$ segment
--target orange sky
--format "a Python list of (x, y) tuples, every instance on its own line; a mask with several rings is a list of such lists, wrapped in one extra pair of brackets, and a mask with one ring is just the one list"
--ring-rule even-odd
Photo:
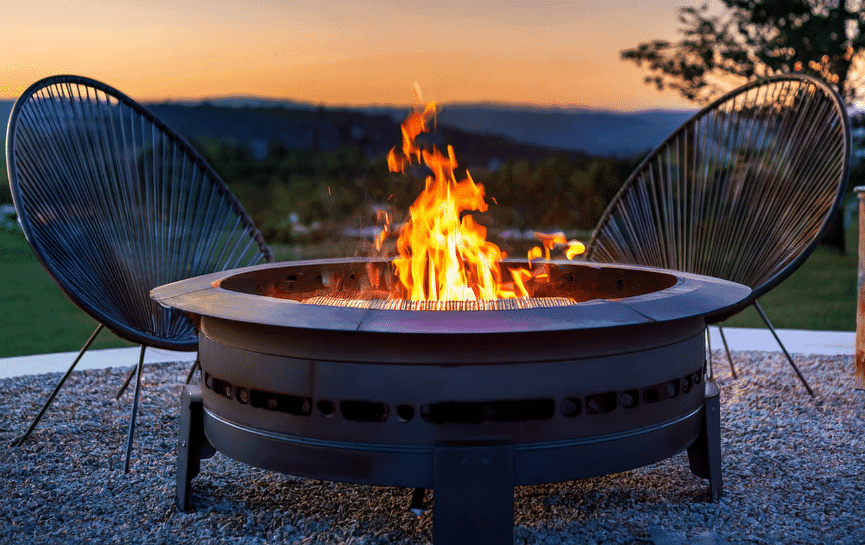
[(661, 93), (643, 83), (644, 71), (619, 59), (620, 50), (654, 38), (676, 37), (678, 1), (653, 0), (642, 2), (465, 0), (461, 2), (333, 1), (147, 0), (31, 1), (8, 0), (2, 3), (3, 20), (0, 24), (0, 98), (12, 99), (40, 77), (61, 73), (81, 74), (104, 81), (140, 101), (236, 95), (257, 95), (333, 105), (404, 104), (412, 102), (412, 82), (418, 81), (426, 98), (443, 103), (481, 101), (583, 106), (624, 110), (689, 106), (673, 93)]

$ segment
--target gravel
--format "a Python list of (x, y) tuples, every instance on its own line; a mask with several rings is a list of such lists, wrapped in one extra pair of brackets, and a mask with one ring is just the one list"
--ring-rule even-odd
[[(182, 513), (174, 506), (176, 417), (187, 364), (146, 365), (132, 472), (124, 475), (122, 468), (131, 391), (117, 404), (112, 397), (126, 370), (121, 368), (75, 372), (25, 446), (7, 447), (28, 424), (59, 377), (59, 373), (0, 380), (0, 466), (4, 478), (0, 493), (0, 544), (215, 543), (238, 544), (364, 544), (431, 543), (431, 511), (417, 517), (408, 511), (410, 489), (366, 486), (310, 480), (265, 471), (234, 462), (220, 454), (202, 462), (202, 472), (193, 482), (194, 512)], [(685, 453), (650, 466), (605, 477), (515, 489), (515, 544), (605, 543), (671, 545), (737, 543), (865, 543), (865, 392), (853, 390), (853, 357), (797, 356), (797, 362), (818, 396), (810, 398), (780, 353), (736, 352), (738, 379), (732, 379), (724, 362), (715, 365), (721, 390), (724, 495), (718, 503), (707, 502), (707, 482), (690, 474)]]

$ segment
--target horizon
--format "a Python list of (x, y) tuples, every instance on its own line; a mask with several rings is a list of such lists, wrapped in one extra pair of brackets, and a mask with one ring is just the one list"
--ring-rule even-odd
[[(304, 101), (288, 98), (278, 98), (254, 95), (237, 95), (218, 95), (199, 98), (187, 98), (150, 101), (143, 101), (142, 104), (191, 104), (196, 105), (224, 101), (260, 101), (264, 104), (270, 102), (279, 105), (295, 104), (299, 106), (314, 108), (361, 110), (388, 109), (404, 109), (409, 110), (423, 104), (417, 103), (327, 104)], [(440, 110), (450, 107), (483, 107), (518, 110), (530, 110), (627, 114), (636, 114), (658, 112), (685, 112), (698, 110), (703, 106), (695, 104), (678, 107), (654, 107), (637, 110), (617, 110), (606, 108), (598, 108), (580, 105), (572, 105), (520, 103), (500, 102), (487, 100), (472, 102), (454, 102), (446, 103), (436, 102)]]
[[(293, 105), (305, 108), (323, 108), (335, 110), (376, 110), (403, 109), (407, 111), (416, 108), (418, 104), (375, 103), (369, 104), (326, 104), (302, 101), (289, 98), (280, 98), (252, 95), (219, 95), (197, 98), (182, 98), (158, 100), (140, 100), (130, 97), (143, 105), (185, 105), (198, 106), (213, 102), (216, 107), (239, 108), (261, 108), (273, 106), (287, 108)], [(439, 110), (455, 107), (487, 107), (493, 109), (507, 109), (529, 111), (548, 111), (574, 113), (605, 113), (626, 115), (631, 114), (697, 112), (702, 106), (697, 104), (675, 107), (653, 107), (636, 110), (617, 110), (606, 108), (598, 108), (579, 105), (549, 105), (525, 103), (514, 103), (486, 101), (468, 102), (437, 103)], [(239, 105), (221, 104), (222, 101), (240, 101), (261, 102), (261, 105)], [(14, 103), (18, 97), (0, 97), (0, 103)]]
[[(295, 104), (299, 106), (317, 108), (362, 110), (367, 109), (411, 109), (418, 106), (420, 102), (371, 102), (367, 103), (355, 102), (326, 102), (287, 97), (283, 97), (242, 93), (234, 93), (194, 96), (174, 96), (151, 98), (142, 98), (131, 95), (120, 87), (119, 90), (140, 104), (200, 104), (223, 101), (258, 101), (262, 103), (270, 102), (280, 105)], [(565, 111), (573, 111), (626, 114), (636, 114), (654, 112), (671, 112), (694, 111), (701, 109), (703, 105), (688, 101), (656, 105), (652, 103), (631, 109), (620, 109), (604, 106), (594, 106), (578, 103), (541, 102), (521, 102), (480, 98), (476, 100), (459, 100), (447, 102), (434, 100), (440, 108), (474, 106), (509, 109)], [(24, 91), (25, 86), (18, 95), (0, 95), (0, 102), (14, 103)], [(66, 74), (45, 74), (31, 83), (35, 83), (39, 79)], [(83, 74), (74, 74), (95, 79), (111, 86), (111, 83)]]

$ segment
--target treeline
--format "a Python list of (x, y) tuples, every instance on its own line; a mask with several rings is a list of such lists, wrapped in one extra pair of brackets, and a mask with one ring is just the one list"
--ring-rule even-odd
[[(218, 172), (251, 215), (269, 242), (291, 243), (339, 236), (347, 230), (375, 226), (377, 210), (389, 210), (398, 223), (422, 189), (425, 172), (416, 168), (409, 176), (388, 172), (385, 159), (386, 147), (398, 143), (398, 128), (386, 119), (370, 118), (342, 130), (337, 122), (343, 118), (335, 115), (335, 121), (321, 122), (313, 148), (299, 147), (294, 140), (245, 140), (187, 134), (193, 145)], [(448, 129), (431, 136), (439, 147), (452, 143), (460, 166), (468, 166), (474, 181), (485, 186), (489, 211), (474, 217), (495, 233), (506, 229), (535, 230), (593, 229), (610, 200), (642, 158), (623, 159), (590, 156), (579, 152), (558, 151), (515, 143), (504, 139)], [(849, 189), (865, 183), (865, 161), (854, 162), (850, 172)], [(861, 131), (865, 124), (865, 113), (853, 116), (854, 150), (865, 148)], [(4, 158), (0, 155), (0, 204), (11, 203)], [(367, 138), (356, 145), (348, 137), (363, 127)], [(320, 135), (332, 133), (338, 135), (328, 139)], [(313, 119), (332, 119), (318, 114)]]
[[(399, 222), (422, 189), (426, 172), (420, 167), (407, 175), (388, 172), (385, 156), (369, 158), (359, 147), (348, 146), (326, 151), (289, 149), (278, 143), (271, 143), (261, 159), (249, 147), (206, 138), (193, 144), (220, 175), (250, 214), (268, 241), (286, 243), (337, 235), (347, 228), (362, 228), (376, 225), (376, 211), (387, 210)], [(486, 167), (470, 167), (470, 174), (475, 182), (484, 186), (490, 208), (485, 214), (475, 214), (475, 219), (495, 231), (507, 229), (590, 229), (594, 227), (607, 204), (639, 161), (592, 157), (566, 152), (550, 152), (545, 159), (492, 160)], [(457, 170), (458, 179), (465, 177), (465, 169)], [(460, 162), (459, 148), (455, 156)]]
[[(362, 228), (376, 225), (376, 211), (388, 209), (399, 222), (423, 187), (425, 172), (420, 168), (407, 175), (388, 172), (385, 155), (369, 157), (368, 151), (356, 146), (345, 146), (332, 150), (291, 149), (277, 142), (270, 143), (266, 150), (254, 150), (249, 145), (212, 138), (192, 140), (193, 146), (219, 174), (252, 217), (269, 242), (290, 243), (337, 236), (349, 228)], [(485, 187), (489, 210), (474, 217), (494, 232), (506, 229), (593, 229), (607, 204), (638, 161), (590, 157), (583, 154), (551, 151), (543, 160), (534, 149), (533, 158), (488, 161), (487, 166), (471, 166), (469, 170), (474, 181)], [(4, 160), (0, 157), (0, 203), (12, 203)], [(459, 179), (465, 176), (465, 168), (457, 171)]]

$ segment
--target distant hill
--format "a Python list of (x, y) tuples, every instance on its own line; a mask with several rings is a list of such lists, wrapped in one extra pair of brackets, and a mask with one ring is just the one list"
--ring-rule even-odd
[[(270, 142), (277, 142), (288, 149), (306, 149), (329, 152), (349, 145), (361, 148), (367, 156), (383, 158), (391, 148), (401, 144), (399, 124), (394, 115), (365, 113), (356, 110), (306, 107), (291, 109), (272, 105), (231, 107), (223, 106), (210, 101), (196, 105), (172, 103), (149, 104), (148, 108), (172, 128), (189, 139), (216, 138), (238, 144), (247, 144), (258, 158), (264, 158)], [(484, 167), (522, 158), (537, 161), (546, 159), (555, 151), (548, 147), (521, 143), (497, 135), (479, 135), (451, 127), (439, 127), (438, 134), (425, 137), (435, 143), (453, 145), (460, 164), (468, 168)], [(564, 154), (583, 155), (579, 151), (565, 150)]]
[[(5, 129), (6, 125), (7, 126), (12, 107), (13, 107), (14, 101), (0, 101), (0, 121), (2, 121), (2, 127)], [(3, 136), (5, 139), (5, 130), (3, 132)]]
[[(442, 106), (438, 119), (438, 126), (478, 135), (496, 136), (516, 143), (551, 149), (584, 152), (589, 155), (628, 158), (649, 151), (658, 145), (693, 114), (693, 110), (655, 110), (640, 112), (620, 112), (583, 109), (545, 108), (491, 104), (456, 104)], [(327, 117), (336, 112), (353, 121), (355, 134), (363, 133), (362, 126), (374, 125), (382, 129), (386, 118), (397, 123), (405, 117), (409, 107), (385, 106), (373, 106), (362, 108), (324, 108), (302, 103), (252, 97), (224, 97), (198, 103), (214, 107), (224, 107), (242, 112), (251, 119), (258, 116), (253, 111), (268, 112), (261, 120), (271, 116), (275, 110), (284, 109), (302, 117), (318, 112), (319, 116)], [(169, 105), (150, 105), (155, 110)]]
[(224, 106), (215, 101), (207, 101), (202, 103), (159, 103), (146, 105), (152, 112), (176, 131), (191, 139), (212, 137), (236, 143), (246, 143), (252, 145), (253, 151), (272, 142), (278, 142), (290, 149), (334, 150), (350, 144), (363, 147), (370, 156), (385, 153), (394, 143), (394, 133), (398, 134), (398, 125), (390, 117), (383, 115), (369, 115), (354, 111), (318, 108), (292, 108), (275, 105), (245, 106)]
[[(517, 142), (558, 149), (583, 151), (590, 155), (629, 158), (653, 149), (694, 114), (697, 110), (653, 110), (638, 112), (620, 112), (579, 108), (564, 108), (500, 105), (496, 104), (455, 104), (442, 106), (438, 118), (439, 126), (454, 127), (470, 133), (501, 136)], [(407, 108), (381, 107), (370, 107), (363, 110), (370, 113), (384, 113), (399, 119), (405, 116)]]
[(456, 105), (443, 107), (439, 117), (439, 123), (444, 126), (453, 126), (469, 132), (504, 136), (515, 141), (548, 147), (583, 151), (591, 155), (627, 157), (653, 149), (690, 117), (695, 111), (652, 111), (629, 113), (581, 109), (556, 109), (524, 108), (490, 105)]
[[(442, 106), (438, 118), (438, 126), (452, 128), (469, 133), (502, 137), (517, 143), (569, 151), (581, 151), (590, 155), (629, 158), (653, 149), (694, 114), (696, 110), (651, 110), (636, 112), (621, 112), (580, 108), (537, 107), (479, 103), (475, 104), (447, 104)], [(282, 108), (305, 112), (317, 111), (323, 108), (311, 104), (277, 99), (237, 96), (216, 98), (206, 101), (207, 104), (245, 110)], [(397, 123), (405, 117), (410, 107), (385, 105), (359, 108), (324, 108), (324, 110), (361, 113), (372, 116), (386, 116)]]
[[(332, 149), (350, 141), (367, 149), (370, 154), (385, 151), (398, 141), (395, 124), (405, 117), (409, 107), (375, 106), (360, 108), (330, 108), (292, 101), (239, 96), (215, 98), (211, 100), (147, 104), (148, 108), (179, 132), (191, 138), (210, 136), (236, 141), (264, 143), (278, 141), (291, 148)], [(494, 146), (508, 147), (504, 142), (529, 146), (524, 150), (527, 157), (535, 156), (543, 148), (585, 153), (589, 155), (629, 158), (653, 149), (695, 112), (686, 110), (657, 110), (631, 113), (583, 109), (545, 108), (491, 104), (455, 104), (442, 106), (438, 121), (439, 126), (448, 136), (473, 134), (496, 138), (489, 143)], [(13, 101), (0, 101), (0, 119), (8, 120)]]

